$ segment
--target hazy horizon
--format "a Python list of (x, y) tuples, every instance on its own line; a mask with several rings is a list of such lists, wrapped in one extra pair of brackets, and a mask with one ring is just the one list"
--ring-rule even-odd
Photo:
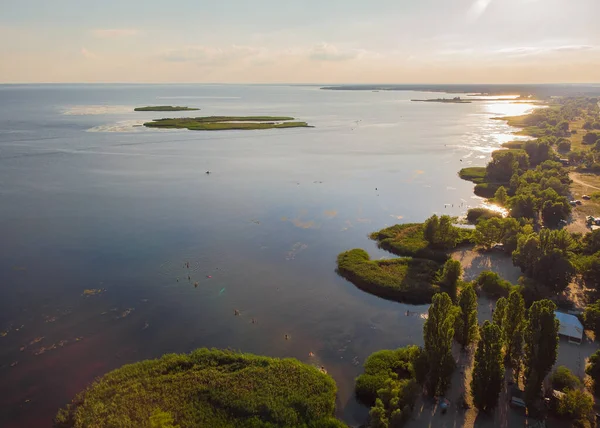
[(233, 0), (218, 3), (186, 0), (167, 5), (155, 0), (107, 1), (97, 4), (71, 0), (52, 2), (26, 0), (4, 2), (0, 7), (0, 83), (252, 83), (313, 84), (318, 81), (333, 84), (367, 83), (440, 84), (534, 84), (595, 83), (600, 77), (600, 29), (595, 18), (600, 15), (600, 1), (581, 0), (575, 4), (562, 0), (424, 0), (419, 2), (383, 0), (366, 3), (355, 0), (320, 2), (314, 0), (284, 5), (273, 0), (264, 0), (260, 4)]

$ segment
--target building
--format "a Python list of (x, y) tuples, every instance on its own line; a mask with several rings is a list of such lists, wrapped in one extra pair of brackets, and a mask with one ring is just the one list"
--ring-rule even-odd
[(555, 315), (559, 322), (559, 336), (565, 337), (570, 342), (580, 344), (582, 343), (584, 330), (583, 326), (577, 317), (573, 315), (561, 312), (555, 311)]

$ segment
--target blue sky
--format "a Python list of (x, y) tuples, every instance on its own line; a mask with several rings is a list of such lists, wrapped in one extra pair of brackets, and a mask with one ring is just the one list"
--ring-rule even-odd
[(382, 82), (405, 83), (487, 82), (493, 83), (534, 82), (600, 82), (600, 0), (312, 0), (297, 1), (247, 0), (196, 1), (116, 0), (91, 1), (84, 0), (0, 0), (0, 82), (212, 82), (301, 83)]

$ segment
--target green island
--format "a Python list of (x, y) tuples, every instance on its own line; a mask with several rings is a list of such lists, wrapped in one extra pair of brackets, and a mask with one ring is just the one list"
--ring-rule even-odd
[(311, 127), (305, 122), (293, 121), (294, 117), (260, 116), (210, 116), (208, 117), (184, 118), (171, 118), (157, 119), (150, 122), (144, 123), (144, 126), (152, 128), (171, 129), (184, 129), (200, 131), (239, 130), (281, 129), (304, 127)]
[(337, 387), (333, 379), (316, 368), (292, 359), (278, 359), (204, 348), (188, 354), (168, 354), (159, 359), (142, 361), (124, 366), (105, 375), (75, 397), (71, 404), (59, 411), (55, 419), (55, 427), (89, 427), (93, 426), (182, 428), (195, 426), (228, 428), (251, 427), (290, 427), (339, 428), (347, 426), (333, 417)]
[(164, 112), (185, 111), (194, 111), (201, 110), (198, 108), (194, 108), (183, 106), (147, 106), (141, 107), (134, 108), (134, 111), (141, 112)]
[(416, 102), (429, 102), (444, 103), (448, 103), (465, 104), (472, 103), (472, 100), (461, 99), (461, 97), (456, 97), (452, 98), (448, 98), (426, 99), (411, 99), (411, 101)]

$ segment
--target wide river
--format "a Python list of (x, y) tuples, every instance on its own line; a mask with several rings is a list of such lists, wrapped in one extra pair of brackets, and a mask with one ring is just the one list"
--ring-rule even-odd
[[(510, 126), (491, 117), (526, 113), (533, 105), (488, 100), (469, 104), (414, 103), (410, 98), (438, 98), (440, 94), (412, 92), (328, 91), (308, 86), (167, 85), (74, 85), (0, 86), (0, 427), (48, 427), (57, 410), (99, 375), (124, 364), (173, 352), (188, 352), (199, 347), (220, 347), (279, 357), (289, 356), (326, 368), (338, 384), (338, 416), (351, 425), (364, 421), (366, 410), (353, 399), (353, 383), (366, 357), (375, 350), (422, 343), (422, 317), (428, 306), (410, 306), (386, 301), (362, 292), (336, 274), (336, 256), (345, 249), (366, 248), (374, 258), (390, 257), (370, 242), (366, 234), (395, 223), (422, 221), (433, 213), (459, 215), (481, 202), (472, 193), (473, 184), (460, 180), (456, 172), (463, 166), (485, 164), (491, 151), (512, 138)], [(289, 115), (307, 122), (315, 128), (254, 131), (197, 132), (184, 130), (150, 130), (136, 125), (153, 118), (183, 116), (191, 113), (135, 113), (133, 107), (148, 105), (188, 105), (203, 109), (193, 115)], [(98, 295), (84, 296), (85, 289), (102, 290)]]

